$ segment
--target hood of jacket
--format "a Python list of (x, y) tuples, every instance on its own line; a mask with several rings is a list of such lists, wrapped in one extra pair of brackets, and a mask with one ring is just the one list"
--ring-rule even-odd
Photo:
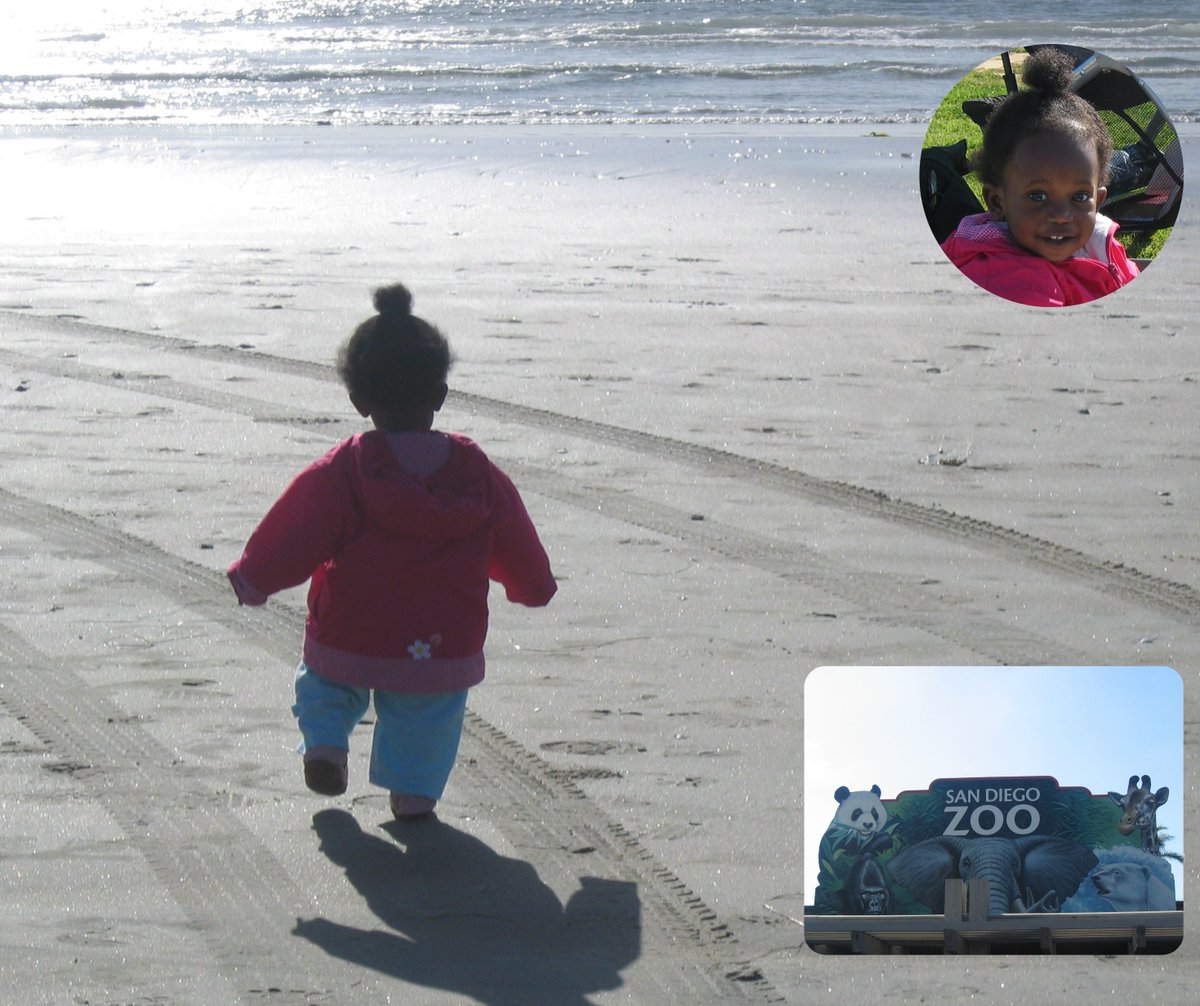
[[(954, 235), (960, 254), (993, 254), (1007, 252), (1017, 255), (1035, 255), (1017, 244), (1005, 222), (994, 218), (990, 213), (980, 213), (964, 217)], [(1095, 227), (1087, 242), (1066, 261), (1094, 261), (1107, 268), (1110, 264), (1109, 239), (1114, 237), (1118, 227), (1116, 223), (1098, 212), (1095, 217)]]
[(452, 540), (466, 537), (491, 520), (496, 503), (490, 475), (491, 463), (481, 449), (467, 437), (446, 433), (451, 446), (445, 464), (430, 476), (417, 476), (406, 473), (396, 458), (384, 432), (370, 431), (351, 438), (339, 455), (359, 508), (366, 522), (389, 535), (434, 540)]
[(1006, 225), (984, 213), (964, 217), (956, 230), (941, 246), (950, 261), (973, 282), (996, 295), (1015, 302), (1042, 307), (1057, 307), (1085, 303), (1112, 292), (1139, 274), (1136, 265), (1128, 260), (1121, 245), (1115, 240), (1116, 223), (1097, 213), (1095, 231), (1083, 249), (1062, 262), (1051, 262), (1023, 249), (1011, 238)]

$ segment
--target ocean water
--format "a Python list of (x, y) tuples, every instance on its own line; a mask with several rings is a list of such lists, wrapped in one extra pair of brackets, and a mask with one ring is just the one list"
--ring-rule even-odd
[(912, 0), (397, 0), (206, 0), (50, 2), (9, 6), (0, 17), (0, 126), (64, 126), (88, 123), (165, 123), (185, 125), (321, 123), (415, 124), (924, 122), (947, 89), (967, 70), (1010, 46), (1056, 40), (1097, 49), (1126, 64), (1155, 90), (1176, 122), (1200, 119), (1200, 10), (1193, 0), (977, 3)]

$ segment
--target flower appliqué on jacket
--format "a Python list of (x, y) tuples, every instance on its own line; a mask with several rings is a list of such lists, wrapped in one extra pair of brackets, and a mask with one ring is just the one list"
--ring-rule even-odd
[(430, 638), (429, 643), (418, 639), (406, 648), (414, 660), (431, 659), (432, 655), (432, 648), (440, 643), (441, 639), (440, 635), (436, 634)]

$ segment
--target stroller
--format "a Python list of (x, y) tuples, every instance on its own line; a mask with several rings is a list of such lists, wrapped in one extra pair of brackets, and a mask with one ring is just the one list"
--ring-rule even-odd
[[(1067, 52), (1076, 64), (1071, 88), (1095, 107), (1112, 136), (1114, 152), (1110, 160), (1108, 194), (1100, 210), (1128, 232), (1146, 233), (1174, 225), (1183, 196), (1183, 161), (1180, 141), (1161, 104), (1150, 88), (1112, 59), (1080, 47), (1029, 45), (1027, 52), (1049, 47)], [(927, 221), (939, 244), (951, 234), (962, 217), (985, 209), (963, 177), (971, 171), (966, 154), (966, 139), (949, 146), (924, 148), (920, 161), (920, 188)], [(963, 111), (982, 129), (993, 108), (1003, 97), (964, 101)], [(1017, 91), (1017, 83), (1007, 51), (1001, 56), (1007, 93)]]

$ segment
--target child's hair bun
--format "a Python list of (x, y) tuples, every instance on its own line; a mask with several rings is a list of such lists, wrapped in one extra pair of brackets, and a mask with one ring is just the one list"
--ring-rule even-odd
[(374, 293), (373, 302), (377, 312), (381, 315), (411, 315), (412, 301), (412, 296), (409, 290), (402, 284), (398, 283), (377, 289)]
[(1061, 50), (1048, 47), (1037, 51), (1029, 56), (1025, 63), (1022, 73), (1023, 80), (1029, 87), (1055, 94), (1063, 93), (1069, 90), (1074, 68), (1074, 63), (1070, 56)]

